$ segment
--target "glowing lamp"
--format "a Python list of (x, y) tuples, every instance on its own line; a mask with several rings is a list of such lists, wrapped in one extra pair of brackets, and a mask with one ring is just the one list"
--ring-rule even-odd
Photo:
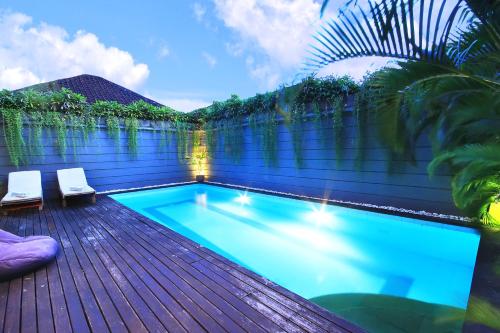
[(196, 181), (201, 182), (205, 181), (205, 179), (208, 174), (208, 160), (207, 149), (203, 141), (204, 133), (203, 131), (195, 131), (194, 137), (195, 137), (196, 144), (194, 145), (191, 157), (191, 162), (193, 166), (192, 171), (195, 177)]
[(494, 221), (495, 222), (499, 224), (500, 224), (500, 201), (496, 201), (498, 202), (491, 203), (489, 208), (488, 212)]

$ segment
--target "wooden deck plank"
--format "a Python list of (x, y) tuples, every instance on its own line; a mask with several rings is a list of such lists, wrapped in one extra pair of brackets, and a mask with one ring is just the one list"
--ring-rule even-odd
[[(158, 257), (163, 261), (168, 260), (176, 263), (180, 269), (184, 270), (207, 286), (210, 289), (214, 291), (249, 319), (253, 319), (255, 323), (259, 323), (264, 328), (269, 331), (281, 330), (278, 325), (273, 325), (268, 321), (263, 321), (262, 318), (267, 318), (257, 309), (255, 309), (240, 299), (249, 294), (243, 290), (232, 294), (225, 288), (225, 284), (221, 284), (220, 281), (215, 281), (210, 277), (203, 274), (193, 266), (198, 262), (191, 263), (191, 266), (184, 262), (179, 258), (175, 256), (169, 256), (168, 258)], [(161, 247), (165, 244), (170, 243), (165, 237), (157, 239), (150, 239), (151, 244), (157, 244), (156, 247), (146, 245), (153, 253), (153, 255), (163, 252), (163, 248), (161, 252), (155, 248)], [(147, 230), (144, 226), (134, 224), (129, 226), (135, 229), (129, 234), (141, 237), (142, 231)], [(255, 330), (255, 326), (247, 322), (252, 327), (245, 326), (245, 329)], [(147, 234), (154, 238), (158, 237), (158, 233), (148, 233)], [(129, 227), (128, 223), (123, 223), (124, 227)], [(207, 297), (213, 298), (213, 296), (207, 295)], [(169, 261), (164, 263), (169, 265)]]
[[(260, 327), (251, 320), (248, 311), (251, 308), (245, 308), (243, 302), (236, 298), (231, 300), (231, 295), (223, 290), (223, 288), (213, 281), (206, 278), (191, 266), (175, 255), (164, 256), (169, 247), (163, 245), (168, 243), (165, 239), (159, 242), (148, 237), (142, 228), (136, 229), (131, 226), (122, 219), (119, 214), (115, 214), (113, 218), (121, 222), (120, 227), (125, 233), (126, 239), (144, 249), (146, 256), (151, 256), (158, 259), (152, 263), (158, 267), (172, 267), (171, 269), (185, 281), (207, 299), (208, 299), (220, 310), (239, 322), (243, 329), (255, 332), (263, 331)], [(112, 226), (108, 224), (108, 229)]]
[(68, 265), (76, 287), (90, 330), (96, 332), (110, 332), (105, 319), (102, 312), (96, 300), (91, 287), (85, 276), (84, 271), (78, 259), (78, 256), (68, 234), (66, 232), (63, 225), (66, 224), (61, 222), (56, 210), (52, 208), (51, 212), (54, 223), (58, 234), (62, 242), (66, 244), (70, 243), (70, 246), (66, 246), (64, 250)]
[[(275, 311), (264, 303), (260, 303), (256, 307), (256, 302), (250, 299), (244, 298), (244, 302), (242, 302), (238, 305), (244, 304), (264, 316), (272, 318), (275, 323), (280, 327), (289, 331), (301, 332), (301, 330), (299, 326), (289, 322), (288, 323), (293, 316), (296, 322), (297, 320), (295, 313), (288, 311), (288, 318), (281, 315), (287, 311), (283, 308), (279, 309), (281, 311)], [(324, 331), (318, 327), (314, 327), (314, 331)], [(136, 230), (135, 234), (140, 234), (142, 228)], [(309, 323), (306, 323), (305, 327), (314, 326)], [(160, 244), (164, 244), (165, 240), (157, 243)]]
[[(306, 300), (301, 299), (299, 296), (294, 294), (264, 278), (238, 265), (231, 262), (227, 259), (216, 254), (206, 248), (197, 246), (192, 244), (182, 236), (176, 233), (168, 232), (159, 225), (137, 213), (133, 212), (137, 217), (148, 224), (159, 232), (164, 234), (177, 240), (181, 245), (186, 247), (193, 251), (196, 251), (212, 264), (212, 266), (221, 268), (229, 273), (244, 283), (249, 283), (249, 285), (281, 302), (285, 306), (293, 310), (304, 314), (307, 319), (316, 323), (328, 331), (334, 331), (339, 329), (337, 325), (330, 320), (326, 320), (321, 314), (326, 314), (326, 319), (332, 316), (329, 312), (311, 303), (310, 307), (306, 312), (303, 309), (302, 303), (310, 303)], [(339, 318), (338, 321), (348, 327), (352, 326), (348, 323)], [(290, 299), (287, 295), (291, 295)], [(117, 202), (115, 205), (119, 205)], [(277, 287), (278, 291), (275, 290)]]
[(51, 214), (50, 210), (45, 210), (45, 217), (49, 226), (49, 230), (50, 236), (59, 241), (61, 243), (59, 254), (56, 260), (61, 284), (64, 291), (64, 295), (71, 324), (73, 330), (84, 333), (86, 332), (90, 332), (90, 328), (87, 319), (71, 270), (69, 266), (67, 255), (71, 250), (71, 245), (64, 235), (59, 234), (55, 223), (54, 218)]
[[(35, 272), (36, 307), (37, 315), (37, 325), (38, 331), (50, 333), (54, 332), (54, 327), (51, 302), (50, 299), (50, 292), (48, 283), (47, 268), (43, 267)], [(44, 230), (42, 227), (41, 219), (39, 214), (34, 214), (33, 219), (33, 235), (45, 235)]]
[(57, 260), (33, 273), (0, 284), (0, 331), (11, 332), (107, 332), (140, 332), (155, 331), (184, 332), (283, 332), (360, 332), (361, 330), (281, 287), (241, 267), (163, 226), (121, 205), (108, 197), (100, 196), (96, 205), (76, 203), (65, 209), (50, 204), (43, 212), (33, 210), (0, 217), (0, 228), (22, 236), (43, 234), (53, 236), (62, 245)]
[[(72, 330), (71, 323), (68, 310), (67, 309), (66, 300), (59, 274), (58, 264), (56, 260), (46, 266), (48, 284), (49, 286), (49, 292), (51, 303), (54, 327), (56, 332), (68, 332)], [(54, 226), (50, 224), (46, 217), (46, 210), (40, 214), (41, 231), (43, 235), (51, 235), (51, 230), (53, 230)], [(61, 256), (62, 248), (61, 250), (61, 243), (58, 256)]]
[[(240, 279), (243, 283), (247, 280), (265, 294), (270, 294), (284, 306), (294, 311), (299, 315), (303, 316), (307, 321), (303, 324), (307, 326), (312, 322), (323, 330), (331, 332), (355, 331), (360, 329), (355, 326), (342, 319), (335, 316), (326, 310), (275, 284), (252, 272), (236, 264), (204, 247), (198, 245), (183, 236), (168, 229), (138, 213), (125, 207), (108, 197), (102, 199), (106, 206), (119, 211), (126, 212), (126, 215), (134, 217), (148, 226), (155, 230), (157, 234), (163, 235), (177, 243), (179, 247), (187, 249), (209, 260), (212, 266), (222, 267), (234, 276)], [(245, 301), (260, 311), (263, 311), (266, 316), (269, 316), (269, 311), (263, 307), (261, 303), (256, 307), (254, 302), (247, 298)], [(304, 310), (304, 303), (308, 306), (308, 310)], [(279, 316), (271, 316), (271, 318), (279, 318)], [(163, 245), (164, 241), (159, 243)], [(153, 235), (156, 233), (148, 233)], [(132, 224), (137, 227), (137, 224)]]
[[(111, 296), (114, 304), (121, 316), (129, 331), (134, 331), (141, 332), (146, 330), (146, 329), (139, 317), (122, 292), (112, 277), (112, 272), (108, 270), (105, 263), (101, 262), (90, 243), (80, 239), (91, 264), (98, 276), (99, 279), (94, 282), (102, 281), (104, 287)], [(90, 266), (85, 266), (86, 270), (90, 269)]]
[(87, 256), (87, 254), (84, 250), (77, 237), (66, 228), (67, 221), (60, 223), (62, 228), (64, 228), (67, 235), (84, 274), (89, 282), (88, 286), (92, 291), (97, 303), (98, 304), (103, 316), (107, 323), (110, 330), (114, 332), (126, 332), (127, 330), (126, 326), (114, 304), (107, 292), (93, 265)]
[[(22, 316), (21, 325), (21, 332), (33, 332), (37, 330), (37, 319), (36, 302), (35, 279), (35, 273), (33, 272), (22, 277), (22, 297), (21, 312)], [(19, 230), (19, 236), (32, 236), (34, 232), (33, 227), (34, 222), (31, 216), (26, 215), (22, 220)]]
[[(10, 280), (9, 284), (6, 308), (5, 320), (4, 322), (3, 331), (6, 332), (12, 331), (13, 332), (20, 332), (21, 308), (21, 300), (22, 282), (22, 278), (17, 278)], [(16, 217), (10, 217), (6, 218), (5, 229), (7, 231), (18, 235), (19, 229), (19, 222), (22, 216)]]
[[(276, 300), (280, 302), (282, 307), (290, 309), (295, 312), (294, 319), (296, 320), (303, 316), (306, 321), (301, 326), (308, 326), (312, 323), (320, 328), (318, 329), (333, 332), (341, 332), (344, 330), (327, 317), (332, 317), (332, 314), (320, 308), (318, 313), (314, 311), (303, 311), (301, 303), (305, 302), (309, 302), (290, 292), (281, 287), (277, 286), (280, 290), (278, 291), (272, 288), (275, 284), (242, 267), (239, 266), (203, 247), (198, 246), (182, 236), (165, 228), (141, 215), (132, 211), (109, 198), (106, 198), (106, 204), (114, 207), (117, 209), (124, 209), (132, 215), (160, 233), (177, 242), (181, 246), (185, 247), (203, 257), (214, 267), (218, 267), (229, 273), (243, 283), (267, 295), (271, 295)], [(271, 313), (270, 309), (262, 307), (262, 302), (257, 307), (255, 302), (250, 298), (244, 298), (250, 305), (261, 311), (267, 316)], [(350, 330), (351, 325), (339, 318), (338, 321), (347, 327), (345, 330)], [(281, 292), (292, 296), (292, 299), (280, 293)], [(325, 319), (320, 313), (328, 313)], [(313, 304), (312, 309), (319, 308), (319, 307)], [(279, 315), (270, 317), (280, 319)], [(244, 275), (249, 273), (251, 276)], [(351, 329), (355, 330), (356, 326)]]
[[(141, 263), (141, 267), (134, 266), (136, 269), (143, 272), (142, 276), (148, 276), (151, 274), (161, 285), (168, 286), (168, 290), (180, 303), (185, 305), (184, 308), (188, 309), (192, 312), (192, 316), (198, 320), (207, 330), (212, 331), (223, 330), (222, 326), (213, 318), (204, 311), (205, 309), (196, 302), (196, 298), (193, 301), (193, 293), (186, 285), (179, 287), (179, 281), (176, 275), (149, 262), (154, 257), (147, 258), (141, 255), (140, 250), (128, 242), (122, 240), (122, 245), (117, 241), (114, 246), (121, 246), (125, 253), (129, 253), (131, 259), (134, 259)], [(207, 301), (199, 297), (197, 300), (206, 305)], [(160, 295), (164, 295), (160, 288), (156, 290)], [(115, 237), (119, 238), (122, 233), (115, 233)], [(129, 261), (130, 265), (135, 265), (134, 261)]]
[[(97, 246), (103, 251), (101, 254), (106, 254), (115, 264), (120, 269), (124, 276), (137, 291), (137, 295), (141, 297), (143, 302), (141, 307), (145, 307), (141, 313), (147, 313), (149, 323), (145, 324), (150, 325), (149, 329), (162, 331), (166, 328), (173, 331), (182, 331), (177, 321), (151, 291), (147, 289), (146, 283), (142, 279), (146, 277), (130, 269), (124, 261), (115, 254), (116, 250), (109, 247), (102, 235), (97, 234), (94, 230), (88, 219), (83, 218), (79, 215), (78, 221), (75, 220), (69, 223), (75, 232), (79, 234), (80, 238), (84, 237), (89, 241), (93, 242), (95, 246)], [(67, 214), (67, 220), (70, 220), (68, 211)], [(133, 302), (138, 302), (138, 299), (134, 299)], [(77, 228), (79, 225), (80, 229)]]

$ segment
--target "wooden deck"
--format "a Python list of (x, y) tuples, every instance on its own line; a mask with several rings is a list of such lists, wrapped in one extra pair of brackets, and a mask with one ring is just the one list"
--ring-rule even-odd
[(5, 332), (110, 332), (165, 332), (244, 332), (353, 332), (359, 329), (314, 304), (202, 247), (180, 235), (124, 207), (106, 196), (99, 196), (96, 205), (74, 203), (64, 209), (52, 204), (41, 212), (33, 210), (16, 213), (0, 219), (0, 228), (19, 235), (50, 235), (61, 244), (58, 259), (46, 267), (23, 277), (0, 283), (0, 331)]

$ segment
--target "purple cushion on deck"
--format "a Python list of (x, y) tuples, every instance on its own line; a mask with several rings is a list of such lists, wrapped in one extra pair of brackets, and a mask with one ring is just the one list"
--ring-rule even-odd
[(21, 237), (5, 231), (1, 229), (0, 230), (0, 244), (5, 243), (12, 243), (27, 242), (35, 240), (42, 239), (50, 238), (51, 237), (45, 236), (35, 236)]
[(54, 259), (58, 250), (58, 244), (53, 238), (46, 236), (42, 236), (20, 237), (1, 230), (0, 231), (0, 280), (4, 280), (30, 272)]

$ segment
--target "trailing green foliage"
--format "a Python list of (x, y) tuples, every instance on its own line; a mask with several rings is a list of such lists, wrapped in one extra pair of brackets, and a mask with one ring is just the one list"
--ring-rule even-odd
[(339, 165), (343, 155), (343, 149), (344, 141), (343, 143), (344, 133), (344, 126), (343, 122), (344, 104), (343, 97), (339, 96), (334, 99), (333, 103), (333, 127), (335, 135), (335, 153), (336, 157), (337, 165)]
[(69, 121), (70, 131), (73, 154), (74, 158), (77, 158), (77, 150), (79, 141), (83, 138), (85, 129), (85, 125), (83, 117), (72, 114), (68, 115)]
[[(316, 37), (319, 44), (314, 49), (314, 56), (309, 65), (318, 68), (341, 59), (370, 55), (387, 56), (400, 59), (397, 67), (387, 68), (374, 74), (369, 82), (372, 98), (372, 103), (380, 138), (390, 149), (391, 153), (413, 158), (417, 141), (422, 133), (429, 132), (434, 146), (435, 157), (428, 168), (432, 175), (438, 166), (446, 163), (452, 171), (452, 190), (455, 204), (467, 214), (488, 223), (494, 222), (488, 211), (491, 203), (500, 200), (500, 134), (500, 84), (498, 72), (500, 57), (500, 9), (498, 2), (480, 0), (456, 1), (450, 11), (443, 11), (445, 2), (422, 2), (399, 0), (369, 0), (369, 9), (358, 8), (357, 12), (350, 9), (343, 10), (338, 19), (329, 23)], [(427, 26), (425, 35), (420, 27)], [(324, 1), (323, 10), (328, 2)]]
[(217, 133), (215, 125), (213, 121), (208, 121), (203, 125), (203, 129), (205, 134), (205, 141), (207, 149), (207, 157), (209, 158), (213, 158), (216, 150), (217, 148)]
[(45, 121), (44, 116), (41, 112), (36, 111), (30, 113), (29, 124), (30, 124), (29, 128), (30, 132), (29, 139), (29, 144), (30, 154), (33, 155), (43, 156), (43, 151), (42, 136), (43, 132), (44, 122)]
[(5, 141), (10, 158), (11, 163), (17, 167), (23, 160), (25, 144), (23, 137), (23, 123), (22, 114), (20, 110), (12, 109), (0, 109), (2, 114), (2, 118), (4, 127), (3, 129)]
[(174, 123), (176, 131), (176, 135), (177, 151), (178, 161), (182, 163), (186, 163), (189, 159), (189, 128), (188, 124), (178, 121)]
[(263, 115), (262, 138), (263, 155), (266, 166), (277, 167), (278, 165), (278, 125), (277, 114), (276, 110), (271, 110)]
[(359, 92), (355, 95), (354, 104), (354, 115), (356, 129), (355, 142), (356, 155), (355, 156), (355, 166), (358, 171), (362, 169), (363, 164), (365, 157), (366, 140), (368, 119), (370, 118), (370, 101), (373, 97), (372, 94), (372, 90), (369, 89), (368, 85), (370, 81), (370, 77), (364, 79), (364, 81), (360, 88)]
[(126, 118), (125, 121), (125, 129), (127, 133), (128, 139), (128, 146), (129, 152), (131, 152), (134, 157), (137, 153), (137, 137), (139, 125), (139, 121), (135, 118)]
[(115, 142), (117, 148), (119, 148), (120, 144), (120, 122), (118, 117), (115, 116), (111, 116), (106, 118), (106, 127), (109, 135)]
[(54, 128), (56, 136), (56, 142), (59, 154), (61, 157), (65, 158), (66, 154), (67, 143), (66, 141), (67, 129), (66, 118), (57, 112), (48, 112), (46, 120), (48, 125)]
[[(209, 151), (213, 151), (213, 144), (218, 141), (217, 135), (221, 135), (224, 143), (224, 151), (234, 162), (238, 162), (241, 157), (243, 146), (244, 125), (246, 120), (251, 130), (254, 143), (261, 146), (266, 164), (271, 165), (277, 165), (277, 138), (272, 137), (273, 133), (277, 135), (277, 125), (282, 119), (291, 132), (296, 164), (299, 168), (303, 166), (303, 135), (304, 123), (312, 112), (317, 122), (327, 121), (330, 116), (335, 114), (336, 102), (339, 98), (343, 99), (348, 95), (358, 92), (359, 86), (349, 77), (328, 77), (319, 79), (312, 77), (307, 77), (301, 83), (288, 87), (283, 87), (276, 91), (264, 94), (260, 94), (244, 100), (235, 95), (223, 102), (215, 102), (208, 107), (196, 110), (190, 114), (192, 118), (199, 119), (205, 129), (210, 129), (208, 141)], [(342, 133), (342, 117), (338, 117), (338, 111), (336, 127), (338, 133), (339, 143)]]

